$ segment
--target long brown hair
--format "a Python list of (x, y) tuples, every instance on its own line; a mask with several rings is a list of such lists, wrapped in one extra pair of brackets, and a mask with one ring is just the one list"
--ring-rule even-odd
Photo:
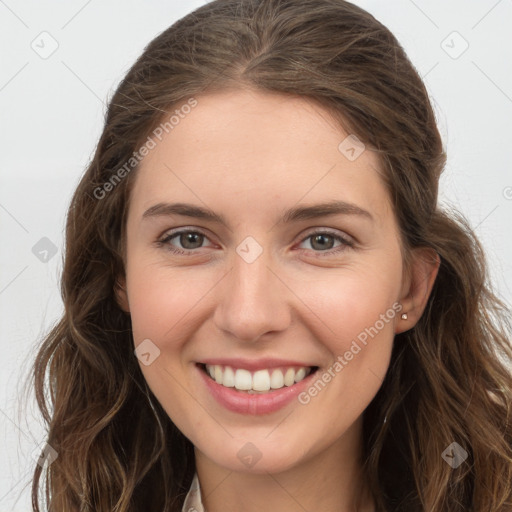
[[(511, 345), (509, 313), (490, 288), (483, 249), (462, 215), (437, 205), (438, 181), (447, 160), (425, 85), (394, 36), (367, 12), (343, 0), (215, 0), (185, 16), (150, 42), (110, 99), (104, 128), (93, 158), (73, 196), (67, 219), (65, 260), (60, 288), (65, 309), (61, 320), (43, 340), (33, 366), (35, 397), (48, 428), (48, 443), (59, 455), (44, 469), (35, 467), (32, 491), (33, 511), (39, 511), (40, 478), (44, 475), (48, 510), (89, 512), (180, 511), (195, 469), (192, 444), (174, 425), (147, 386), (133, 351), (130, 318), (116, 303), (116, 279), (123, 275), (124, 229), (139, 148), (156, 137), (158, 125), (169, 118), (173, 109), (192, 104), (196, 96), (207, 92), (242, 87), (302, 96), (327, 109), (347, 131), (377, 151), (401, 231), (405, 258), (413, 247), (427, 246), (436, 251), (442, 263), (424, 314), (414, 328), (395, 337), (390, 366), (381, 388), (364, 413), (364, 470), (379, 511), (478, 512), (512, 511)], [(442, 456), (454, 441), (467, 452), (467, 459), (455, 469)]]

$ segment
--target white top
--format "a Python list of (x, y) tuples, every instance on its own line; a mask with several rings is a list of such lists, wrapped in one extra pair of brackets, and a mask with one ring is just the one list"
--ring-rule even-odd
[(181, 512), (206, 512), (202, 504), (200, 488), (197, 473), (195, 473), (189, 490), (185, 499), (183, 507)]

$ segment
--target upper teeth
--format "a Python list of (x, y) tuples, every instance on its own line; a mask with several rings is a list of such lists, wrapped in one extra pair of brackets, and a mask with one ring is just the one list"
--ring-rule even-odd
[(205, 365), (208, 373), (217, 383), (227, 387), (233, 387), (238, 390), (245, 391), (251, 391), (249, 390), (264, 392), (273, 389), (279, 389), (285, 386), (290, 386), (304, 379), (311, 371), (311, 367), (301, 367), (297, 368), (291, 367), (284, 369), (264, 369), (256, 371), (252, 373), (245, 369), (234, 369), (230, 366), (210, 365)]

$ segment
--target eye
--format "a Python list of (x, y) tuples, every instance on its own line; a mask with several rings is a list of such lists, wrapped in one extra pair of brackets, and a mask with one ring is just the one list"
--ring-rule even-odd
[[(311, 245), (313, 248), (314, 252), (324, 253), (327, 255), (331, 255), (345, 250), (354, 247), (354, 242), (346, 236), (343, 236), (338, 233), (333, 233), (332, 231), (317, 231), (309, 234), (307, 237), (303, 239), (302, 243), (311, 239)], [(341, 244), (335, 248), (332, 247), (332, 243), (337, 240)], [(318, 254), (319, 256), (323, 256), (325, 254)]]
[[(206, 235), (199, 231), (195, 230), (186, 229), (175, 232), (168, 233), (162, 239), (157, 242), (159, 246), (164, 246), (171, 252), (178, 254), (192, 255), (195, 249), (200, 248), (205, 239), (207, 239)], [(181, 248), (174, 245), (170, 242), (176, 238), (181, 247)]]

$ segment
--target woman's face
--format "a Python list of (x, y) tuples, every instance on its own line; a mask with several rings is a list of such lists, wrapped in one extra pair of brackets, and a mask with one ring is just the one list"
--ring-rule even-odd
[[(232, 91), (196, 97), (197, 106), (181, 119), (144, 159), (133, 186), (127, 225), (126, 295), (119, 300), (131, 315), (134, 341), (142, 371), (151, 389), (176, 426), (192, 441), (199, 453), (213, 463), (233, 471), (276, 472), (295, 466), (336, 447), (348, 454), (359, 438), (362, 414), (379, 389), (388, 367), (394, 334), (401, 329), (400, 304), (405, 292), (399, 234), (386, 189), (379, 175), (376, 154), (353, 143), (322, 110), (301, 98), (254, 91)], [(322, 205), (338, 203), (329, 214)]]

